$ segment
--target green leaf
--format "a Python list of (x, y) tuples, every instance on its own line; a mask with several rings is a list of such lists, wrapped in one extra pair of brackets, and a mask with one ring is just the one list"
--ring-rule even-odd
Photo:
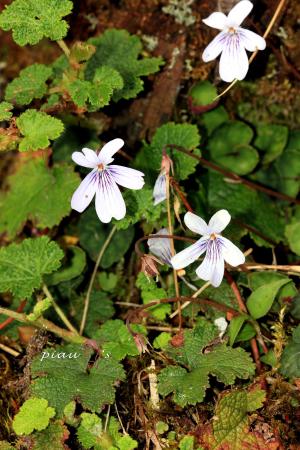
[(44, 299), (39, 301), (34, 305), (33, 312), (28, 315), (27, 314), (27, 319), (33, 322), (35, 321), (46, 311), (53, 305), (53, 301), (48, 298), (46, 298)]
[(194, 436), (184, 436), (181, 440), (179, 444), (179, 450), (194, 450)]
[(52, 272), (59, 268), (61, 260), (63, 256), (63, 252), (55, 242), (50, 241), (48, 237), (44, 236), (36, 239), (25, 239), (21, 244), (12, 244), (7, 247), (0, 248), (0, 291), (5, 292), (10, 291), (16, 298), (20, 299), (29, 298), (35, 289), (40, 288), (43, 281), (43, 276)]
[(16, 173), (7, 178), (10, 189), (0, 199), (1, 210), (2, 212), (0, 219), (0, 232), (7, 232), (8, 238), (13, 238), (17, 233), (21, 231), (26, 221), (31, 220), (37, 228), (52, 227), (60, 223), (63, 217), (67, 216), (71, 210), (70, 201), (71, 197), (79, 182), (79, 176), (74, 172), (74, 168), (64, 164), (54, 165), (52, 169), (47, 168), (43, 159), (35, 159), (33, 160), (27, 160), (19, 169)]
[[(82, 444), (85, 449), (95, 448), (98, 449), (100, 448), (101, 440), (105, 440), (106, 434), (103, 430), (102, 423), (101, 419), (95, 414), (85, 413), (83, 412), (80, 417), (81, 417), (81, 422), (79, 427), (77, 431), (77, 435), (78, 441)], [(109, 444), (112, 444), (111, 440)]]
[(130, 436), (127, 435), (122, 437), (116, 441), (117, 445), (120, 450), (132, 450), (138, 447), (138, 442), (130, 437)]
[(160, 219), (164, 207), (162, 202), (154, 208), (153, 205), (153, 196), (152, 194), (153, 190), (147, 187), (143, 187), (143, 189), (139, 190), (127, 190), (124, 195), (126, 206), (127, 213), (124, 219), (114, 222), (118, 230), (126, 230), (132, 225), (140, 221), (144, 221), (147, 223), (154, 223)]
[(282, 354), (280, 362), (280, 370), (279, 368), (281, 374), (288, 378), (300, 378), (300, 324), (294, 329), (292, 338), (285, 348)]
[(11, 103), (5, 101), (1, 102), (0, 103), (0, 121), (10, 120), (13, 114), (14, 113), (10, 112), (13, 108), (13, 106)]
[(219, 107), (207, 112), (202, 115), (201, 119), (209, 135), (211, 135), (213, 131), (225, 122), (229, 121), (229, 116), (227, 112), (223, 106), (219, 106)]
[(80, 275), (84, 270), (86, 263), (86, 257), (85, 252), (80, 248), (75, 246), (71, 246), (67, 249), (72, 253), (71, 260), (67, 266), (63, 266), (60, 270), (46, 277), (45, 281), (47, 285), (56, 285), (62, 282), (70, 280)]
[[(167, 298), (167, 292), (163, 289), (158, 287), (153, 279), (148, 279), (144, 273), (140, 272), (137, 278), (136, 286), (141, 289), (141, 296), (144, 304), (152, 303), (151, 301), (160, 299)], [(148, 310), (157, 320), (165, 320), (166, 316), (171, 313), (171, 308), (170, 304), (161, 304), (153, 307), (149, 307)]]
[(193, 105), (202, 106), (209, 105), (213, 103), (218, 94), (217, 95), (217, 90), (215, 86), (207, 80), (203, 81), (200, 81), (193, 85), (189, 92), (189, 96), (191, 97)]
[(285, 229), (285, 235), (288, 241), (290, 248), (295, 254), (299, 256), (300, 254), (300, 221), (296, 221), (292, 223), (287, 225)]
[(17, 435), (27, 435), (31, 434), (35, 430), (44, 430), (49, 424), (49, 419), (55, 416), (55, 409), (48, 406), (48, 401), (42, 398), (30, 398), (24, 402), (19, 411), (14, 418), (13, 423), (13, 429)]
[[(96, 214), (94, 208), (90, 208), (86, 213), (81, 216), (78, 225), (79, 238), (81, 246), (85, 249), (91, 258), (96, 261), (99, 252), (110, 232), (113, 225), (103, 225)], [(100, 266), (104, 269), (111, 267), (114, 263), (119, 262), (123, 256), (128, 250), (132, 242), (134, 235), (134, 229), (132, 228), (122, 230), (118, 230), (112, 238), (108, 247), (105, 252), (101, 261)]]
[(123, 80), (119, 73), (111, 67), (107, 66), (103, 66), (95, 70), (93, 82), (81, 80), (78, 79), (72, 82), (68, 87), (72, 99), (79, 107), (86, 107), (86, 103), (89, 102), (91, 106), (90, 105), (89, 111), (94, 111), (103, 107), (109, 104), (114, 91), (123, 88)]
[(259, 161), (259, 157), (257, 152), (250, 144), (253, 137), (253, 132), (251, 128), (242, 122), (235, 121), (233, 122), (226, 122), (215, 130), (209, 140), (208, 146), (212, 159), (222, 166), (240, 175), (244, 175), (253, 171)]
[(117, 90), (113, 95), (113, 100), (117, 101), (123, 98), (128, 99), (136, 97), (138, 93), (143, 90), (143, 82), (140, 77), (148, 75), (157, 72), (162, 62), (162, 58), (149, 58), (139, 59), (139, 55), (142, 50), (142, 45), (139, 37), (131, 35), (125, 30), (109, 29), (104, 32), (102, 36), (90, 39), (88, 42), (96, 46), (96, 52), (88, 62), (86, 72), (87, 79), (90, 81), (94, 78), (96, 70), (102, 66), (109, 66), (119, 72), (124, 82), (124, 87)]
[(261, 286), (251, 293), (247, 301), (247, 308), (249, 312), (254, 319), (258, 319), (266, 315), (272, 306), (278, 292), (281, 287), (286, 284), (291, 280), (288, 279), (284, 279), (282, 280), (278, 280)]
[(255, 290), (261, 286), (271, 283), (278, 280), (286, 280), (286, 284), (281, 287), (278, 292), (277, 296), (276, 296), (278, 300), (283, 300), (288, 297), (294, 297), (298, 292), (294, 282), (286, 275), (277, 272), (265, 271), (260, 272), (253, 272), (248, 275), (249, 287), (253, 290)]
[(30, 104), (32, 100), (36, 98), (40, 99), (44, 96), (47, 90), (46, 82), (52, 73), (52, 69), (42, 64), (34, 64), (27, 67), (21, 71), (19, 77), (15, 78), (12, 82), (7, 85), (5, 93), (5, 99), (19, 105), (25, 105)]
[(28, 109), (26, 112), (22, 113), (16, 121), (17, 126), (24, 137), (19, 144), (19, 151), (30, 151), (47, 148), (50, 144), (50, 139), (53, 140), (59, 137), (64, 130), (64, 126), (61, 120), (55, 118), (50, 116), (45, 113), (37, 111), (33, 109)]
[[(95, 363), (93, 367), (89, 367), (89, 361), (93, 351), (89, 348), (84, 348), (78, 345), (68, 345), (55, 348), (57, 353), (74, 354), (75, 353), (80, 356), (77, 358), (48, 358), (41, 360), (40, 356), (34, 360), (31, 366), (32, 383), (30, 389), (33, 395), (40, 396), (47, 399), (50, 405), (54, 407), (57, 412), (58, 416), (62, 416), (65, 407), (70, 401), (75, 400), (79, 402), (85, 408), (95, 412), (100, 412), (105, 404), (113, 404), (115, 395), (115, 390), (114, 386), (116, 382), (125, 378), (125, 374), (122, 366), (114, 358), (101, 358)], [(53, 352), (53, 348), (44, 350), (49, 352)]]
[(263, 160), (263, 164), (268, 164), (274, 160), (281, 155), (287, 143), (288, 137), (288, 128), (284, 126), (280, 125), (272, 124), (261, 124), (256, 127), (257, 135), (254, 144), (257, 148), (265, 153)]
[[(197, 149), (200, 143), (200, 136), (196, 125), (186, 124), (177, 124), (170, 122), (159, 127), (156, 131), (149, 145), (145, 145), (141, 151), (137, 156), (135, 163), (136, 167), (139, 167), (145, 173), (150, 175), (153, 179), (157, 178), (160, 168), (162, 157), (162, 151), (168, 144), (176, 145), (190, 151), (195, 155), (200, 156), (200, 150)], [(176, 179), (184, 180), (195, 171), (198, 162), (197, 160), (175, 150), (166, 149), (166, 151), (171, 157), (174, 163), (174, 167)]]
[(158, 376), (159, 385), (158, 390), (161, 395), (167, 395), (174, 392), (173, 401), (183, 407), (189, 404), (195, 404), (204, 400), (206, 390), (209, 386), (209, 375), (211, 374), (217, 377), (219, 381), (225, 384), (233, 384), (237, 377), (244, 379), (248, 378), (254, 374), (255, 369), (254, 365), (249, 356), (242, 348), (234, 349), (223, 344), (218, 344), (210, 348), (209, 352), (202, 351), (215, 339), (218, 332), (216, 327), (202, 318), (193, 330), (186, 330), (184, 333), (184, 343), (182, 347), (173, 347), (170, 345), (165, 351), (169, 357), (189, 368), (189, 372), (184, 368), (177, 366), (170, 366), (162, 370)]
[(121, 320), (117, 319), (118, 320), (109, 320), (104, 323), (101, 327), (97, 333), (95, 333), (94, 337), (99, 343), (105, 354), (111, 356), (117, 360), (121, 360), (128, 356), (137, 356), (139, 352), (135, 343), (133, 337), (130, 333), (126, 325)]
[(233, 319), (231, 319), (228, 329), (229, 341), (230, 346), (232, 346), (234, 344), (237, 337), (244, 323), (247, 319), (247, 316), (245, 315), (240, 315), (236, 317), (233, 317)]
[(156, 349), (160, 349), (164, 350), (168, 347), (169, 341), (170, 341), (172, 337), (170, 333), (166, 332), (162, 332), (154, 339), (153, 343), (153, 347)]
[(47, 37), (52, 40), (60, 40), (66, 35), (68, 28), (68, 24), (61, 18), (71, 13), (73, 5), (70, 0), (40, 0), (37, 2), (30, 0), (14, 0), (10, 5), (6, 5), (0, 16), (0, 28), (6, 31), (13, 30), (13, 38), (15, 42), (21, 46), (28, 44), (32, 45), (38, 43), (43, 37)]
[(39, 432), (35, 432), (30, 438), (33, 443), (32, 450), (66, 450), (65, 442), (68, 438), (70, 434), (68, 430), (64, 425), (62, 421), (58, 420), (59, 421), (51, 422), (45, 430)]

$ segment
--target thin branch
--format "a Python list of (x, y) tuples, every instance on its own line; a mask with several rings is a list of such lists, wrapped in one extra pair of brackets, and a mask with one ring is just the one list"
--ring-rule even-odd
[(47, 286), (44, 284), (42, 288), (44, 293), (49, 300), (50, 300), (55, 311), (62, 321), (70, 331), (76, 334), (78, 334), (78, 332), (68, 319), (65, 314), (58, 305), (55, 301)]
[[(211, 285), (212, 284), (208, 281), (192, 295), (192, 298), (198, 298), (198, 297), (205, 289)], [(191, 302), (192, 301), (186, 301), (181, 307), (181, 311), (187, 307)], [(170, 317), (171, 319), (175, 317), (178, 313), (179, 311), (178, 309), (170, 315)]]
[(101, 248), (98, 255), (94, 268), (90, 281), (85, 299), (84, 304), (84, 309), (81, 323), (80, 328), (80, 335), (82, 335), (84, 330), (87, 318), (88, 310), (89, 309), (90, 297), (98, 269), (99, 266), (103, 256), (113, 237), (117, 229), (114, 225), (109, 234)]
[[(1, 323), (0, 324), (0, 330), (4, 329), (7, 326), (11, 323), (12, 323), (14, 319), (11, 317), (9, 317)], [(23, 300), (20, 304), (17, 309), (17, 312), (22, 312), (26, 305), (27, 301), (25, 300)]]
[(1, 343), (0, 344), (0, 349), (11, 355), (15, 357), (17, 357), (21, 354), (19, 352)]
[(72, 343), (85, 344), (88, 340), (85, 338), (67, 330), (61, 328), (57, 326), (53, 323), (48, 320), (41, 317), (34, 321), (29, 320), (26, 315), (27, 314), (17, 312), (6, 308), (0, 307), (0, 313), (9, 317), (22, 323), (26, 323), (28, 325), (34, 326), (41, 329), (50, 331), (59, 337), (67, 341)]
[(68, 59), (69, 59), (70, 55), (70, 50), (64, 40), (57, 40), (56, 42)]
[(170, 144), (166, 146), (172, 149), (174, 149), (189, 156), (190, 157), (195, 159), (199, 161), (202, 165), (219, 173), (220, 173), (226, 177), (231, 179), (237, 182), (239, 182), (252, 189), (256, 191), (259, 191), (271, 196), (291, 203), (300, 204), (300, 200), (298, 200), (287, 195), (278, 192), (266, 187), (260, 185), (241, 177), (234, 173), (220, 167), (214, 163), (194, 154), (182, 147)]

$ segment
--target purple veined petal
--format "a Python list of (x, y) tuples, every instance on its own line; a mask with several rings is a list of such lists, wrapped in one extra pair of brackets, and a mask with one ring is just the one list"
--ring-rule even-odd
[(197, 234), (204, 235), (205, 235), (209, 234), (209, 230), (207, 225), (205, 221), (200, 217), (193, 213), (189, 212), (187, 212), (184, 217), (184, 221), (186, 226), (192, 231)]
[(110, 165), (107, 169), (116, 183), (124, 187), (136, 190), (141, 189), (145, 183), (143, 178), (144, 174), (140, 171), (122, 166), (116, 165)]
[(203, 61), (206, 62), (212, 61), (218, 57), (222, 51), (226, 43), (228, 33), (224, 32), (221, 32), (215, 37), (205, 49), (203, 52), (202, 57)]
[(253, 52), (257, 50), (264, 50), (266, 47), (266, 43), (265, 39), (256, 33), (249, 30), (240, 28), (239, 30), (240, 38), (241, 36), (241, 41), (246, 50)]
[(110, 141), (103, 146), (98, 156), (99, 159), (102, 163), (107, 164), (111, 163), (114, 159), (112, 157), (115, 153), (123, 147), (124, 143), (123, 139), (117, 138)]
[(83, 167), (90, 168), (95, 168), (96, 164), (90, 161), (86, 158), (82, 152), (75, 152), (73, 153), (72, 154), (72, 160), (77, 164)]
[(231, 82), (235, 79), (241, 80), (245, 78), (249, 68), (249, 64), (247, 54), (241, 40), (240, 33), (235, 33), (237, 34), (229, 35), (225, 46), (220, 59), (220, 65), (219, 70), (221, 79), (227, 82)]
[(178, 253), (171, 259), (171, 263), (174, 269), (178, 270), (186, 267), (191, 264), (195, 261), (206, 251), (208, 240), (206, 237), (201, 237), (198, 241), (182, 251)]
[(222, 244), (222, 252), (224, 260), (229, 264), (234, 267), (236, 267), (240, 265), (245, 263), (245, 257), (242, 251), (228, 239), (222, 236), (221, 236), (217, 239), (221, 240)]
[(117, 185), (110, 175), (108, 171), (104, 171), (98, 175), (100, 175), (96, 192), (96, 201), (95, 199), (96, 212), (101, 222), (105, 223), (109, 223), (113, 218), (120, 220), (125, 217), (126, 212), (126, 208), (124, 200), (120, 191)]
[(239, 26), (249, 14), (251, 11), (253, 7), (253, 5), (250, 1), (246, 0), (241, 0), (232, 8), (227, 17), (229, 26), (230, 26), (234, 25)]
[[(171, 260), (172, 256), (171, 252), (171, 248), (170, 239), (168, 238), (149, 238), (147, 241), (148, 246), (151, 253), (156, 256), (163, 262), (167, 265), (172, 267)], [(159, 230), (156, 234), (161, 235), (168, 235), (168, 229), (164, 228)]]
[(216, 29), (223, 30), (225, 27), (227, 22), (227, 18), (225, 14), (221, 12), (215, 12), (205, 19), (203, 19), (203, 22), (208, 26)]
[(210, 234), (213, 233), (220, 233), (226, 228), (229, 223), (231, 219), (231, 217), (228, 211), (224, 209), (222, 209), (215, 213), (211, 218), (208, 224), (208, 229)]
[(94, 169), (83, 179), (81, 183), (77, 189), (74, 193), (71, 200), (71, 208), (79, 212), (83, 212), (91, 202), (95, 194), (98, 184), (98, 173), (96, 169)]
[(94, 164), (94, 166), (98, 165), (100, 162), (97, 153), (95, 151), (88, 148), (84, 148), (83, 147), (82, 152), (85, 156), (88, 161)]
[(153, 195), (154, 205), (156, 205), (160, 203), (165, 200), (166, 200), (166, 176), (165, 174), (161, 172), (156, 180), (153, 191)]
[(200, 266), (196, 269), (196, 273), (199, 278), (206, 281), (210, 281), (213, 286), (217, 287), (221, 284), (224, 274), (224, 260), (222, 254), (222, 244), (219, 239), (215, 239), (209, 241), (207, 245), (207, 250), (206, 255), (203, 261)]

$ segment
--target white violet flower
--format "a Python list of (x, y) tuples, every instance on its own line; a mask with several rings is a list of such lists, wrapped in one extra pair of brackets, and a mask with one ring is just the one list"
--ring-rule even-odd
[(230, 221), (231, 217), (227, 210), (220, 210), (212, 216), (208, 224), (200, 217), (190, 212), (186, 213), (184, 219), (186, 226), (192, 231), (203, 236), (198, 241), (174, 256), (171, 260), (174, 269), (178, 270), (189, 265), (198, 259), (202, 254), (206, 252), (205, 258), (196, 271), (198, 277), (206, 281), (210, 281), (213, 286), (217, 287), (221, 284), (224, 274), (224, 261), (230, 265), (235, 267), (245, 262), (245, 255), (232, 242), (220, 234), (226, 227)]
[(207, 25), (221, 31), (205, 49), (202, 56), (204, 62), (208, 62), (214, 60), (221, 54), (219, 69), (221, 79), (227, 82), (231, 82), (235, 79), (241, 80), (244, 79), (248, 71), (249, 65), (248, 58), (246, 50), (253, 52), (257, 50), (264, 50), (266, 47), (265, 39), (252, 31), (240, 27), (241, 24), (253, 8), (253, 4), (247, 0), (242, 0), (231, 9), (227, 17), (223, 12), (214, 12), (207, 18), (202, 21)]
[(167, 182), (165, 173), (161, 172), (156, 180), (153, 191), (153, 195), (154, 205), (155, 206), (165, 200), (166, 200), (166, 184)]
[(106, 223), (110, 222), (114, 218), (119, 220), (125, 217), (126, 211), (126, 206), (118, 185), (131, 189), (137, 190), (142, 188), (144, 184), (143, 173), (134, 169), (116, 165), (109, 165), (115, 159), (111, 157), (124, 145), (124, 140), (117, 138), (104, 145), (99, 153), (87, 148), (83, 148), (81, 152), (73, 152), (72, 157), (73, 161), (79, 165), (93, 170), (83, 179), (80, 185), (74, 193), (71, 202), (71, 207), (78, 212), (82, 212), (88, 207), (95, 195), (95, 202), (96, 212), (101, 222)]

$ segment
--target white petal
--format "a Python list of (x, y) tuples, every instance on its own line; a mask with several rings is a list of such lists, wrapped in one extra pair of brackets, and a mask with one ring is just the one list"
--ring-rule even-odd
[(226, 32), (222, 32), (217, 35), (205, 49), (202, 55), (202, 58), (204, 62), (208, 62), (213, 60), (217, 58), (222, 51), (226, 43), (227, 38), (228, 34)]
[(208, 18), (204, 19), (203, 20), (204, 23), (209, 26), (216, 29), (223, 30), (225, 27), (227, 22), (227, 18), (226, 15), (221, 12), (213, 12)]
[(266, 42), (264, 38), (259, 35), (258, 34), (246, 29), (240, 29), (239, 33), (240, 33), (242, 43), (246, 49), (247, 50), (251, 52), (253, 52), (257, 50), (264, 50), (266, 47)]
[(100, 152), (98, 156), (103, 163), (108, 164), (113, 161), (113, 160), (112, 156), (119, 150), (123, 147), (124, 143), (123, 139), (117, 138), (110, 141), (104, 145)]
[(233, 25), (240, 25), (249, 14), (251, 11), (253, 7), (253, 5), (250, 1), (246, 0), (242, 0), (234, 6), (228, 15), (228, 22)]
[(72, 160), (77, 164), (84, 167), (91, 168), (95, 168), (95, 163), (94, 163), (90, 161), (85, 157), (83, 153), (79, 152), (75, 152), (73, 153), (72, 154)]
[[(163, 261), (167, 265), (171, 266), (171, 256), (172, 258), (171, 250), (171, 246), (170, 239), (168, 238), (148, 238), (147, 243), (152, 254), (153, 254)], [(167, 235), (169, 234), (167, 229), (164, 228), (160, 230), (155, 234), (162, 235)]]
[(199, 278), (206, 281), (210, 281), (213, 286), (217, 287), (221, 284), (224, 274), (224, 259), (220, 256), (214, 259), (210, 257), (207, 253), (201, 265), (197, 268), (196, 273)]
[(226, 228), (229, 223), (231, 219), (231, 217), (228, 211), (223, 209), (224, 210), (220, 210), (213, 215), (210, 220), (208, 225), (209, 233), (220, 233)]
[(98, 165), (100, 161), (99, 161), (97, 153), (95, 151), (88, 148), (83, 148), (82, 151), (85, 156), (87, 160), (95, 165)]
[(107, 168), (116, 183), (124, 187), (136, 190), (141, 189), (145, 183), (143, 178), (144, 174), (140, 171), (122, 166), (116, 165), (111, 165)]
[(95, 200), (96, 210), (97, 214), (101, 222), (106, 223), (110, 222), (114, 218), (119, 220), (125, 217), (126, 211), (126, 207), (121, 193), (117, 185), (114, 181), (106, 171), (104, 171), (100, 180), (96, 193), (96, 202)]
[(208, 231), (208, 227), (205, 221), (200, 217), (193, 213), (189, 212), (187, 212), (184, 217), (184, 221), (186, 225), (189, 229), (195, 233), (202, 235), (205, 235), (209, 233)]
[(202, 237), (202, 238), (198, 240), (198, 241), (182, 251), (177, 254), (171, 259), (171, 263), (174, 269), (178, 270), (179, 269), (187, 267), (189, 265), (198, 259), (206, 250), (207, 242), (207, 238)]
[(86, 176), (81, 183), (77, 189), (74, 193), (71, 200), (71, 208), (79, 212), (83, 212), (91, 202), (95, 194), (96, 189), (98, 184), (97, 181), (97, 170), (95, 169)]
[(160, 203), (165, 200), (166, 200), (166, 176), (164, 173), (160, 173), (157, 179), (156, 180), (153, 191), (153, 195), (154, 205), (156, 205)]
[(247, 54), (243, 45), (241, 38), (238, 34), (229, 36), (221, 56), (219, 69), (221, 79), (227, 82), (231, 82), (235, 79), (241, 80), (244, 79), (248, 71), (249, 65)]
[(242, 251), (228, 239), (222, 236), (218, 238), (222, 242), (223, 246), (222, 253), (225, 261), (232, 266), (235, 267), (245, 263), (245, 257)]
[(222, 338), (225, 333), (228, 326), (228, 323), (224, 317), (220, 317), (216, 319), (215, 318), (214, 323), (217, 327), (219, 331), (219, 337)]

